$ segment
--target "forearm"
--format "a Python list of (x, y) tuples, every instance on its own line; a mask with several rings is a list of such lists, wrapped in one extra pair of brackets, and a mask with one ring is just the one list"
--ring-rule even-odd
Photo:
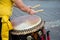
[(25, 6), (20, 8), (19, 6), (18, 8), (25, 12), (29, 13), (31, 10), (29, 7)]
[(20, 9), (23, 11), (30, 13), (29, 12), (32, 10), (30, 8), (25, 5), (22, 1), (23, 0), (14, 0), (15, 5)]

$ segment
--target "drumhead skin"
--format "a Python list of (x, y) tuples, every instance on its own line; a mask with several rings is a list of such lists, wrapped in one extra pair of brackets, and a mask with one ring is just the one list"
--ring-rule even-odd
[[(21, 34), (25, 34), (33, 32), (38, 30), (44, 26), (42, 25), (41, 27), (42, 21), (42, 20), (39, 16), (33, 15), (24, 15), (26, 16), (21, 16), (16, 18), (11, 21), (13, 25), (14, 30), (15, 31), (11, 33), (13, 33), (16, 34), (14, 32), (16, 32), (18, 34), (16, 35)], [(41, 26), (38, 26), (39, 25)]]

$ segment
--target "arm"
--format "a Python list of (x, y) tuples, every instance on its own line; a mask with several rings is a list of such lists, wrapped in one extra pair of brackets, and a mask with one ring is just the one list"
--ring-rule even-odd
[(23, 0), (13, 0), (13, 1), (17, 7), (23, 11), (28, 12), (26, 13), (34, 14), (35, 12), (35, 11), (26, 6), (22, 1)]

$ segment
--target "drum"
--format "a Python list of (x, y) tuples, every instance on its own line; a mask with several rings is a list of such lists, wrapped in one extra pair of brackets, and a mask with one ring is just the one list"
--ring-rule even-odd
[(21, 16), (16, 18), (11, 21), (13, 25), (14, 30), (12, 31), (11, 32), (12, 37), (10, 38), (13, 40), (41, 40), (45, 38), (42, 36), (44, 33), (43, 29), (44, 31), (44, 22), (39, 16), (33, 15), (24, 15), (26, 16)]

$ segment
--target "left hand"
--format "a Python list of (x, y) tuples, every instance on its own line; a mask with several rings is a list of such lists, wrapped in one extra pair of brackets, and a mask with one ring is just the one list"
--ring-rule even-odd
[(29, 13), (31, 15), (35, 14), (37, 12), (35, 10), (31, 9)]

